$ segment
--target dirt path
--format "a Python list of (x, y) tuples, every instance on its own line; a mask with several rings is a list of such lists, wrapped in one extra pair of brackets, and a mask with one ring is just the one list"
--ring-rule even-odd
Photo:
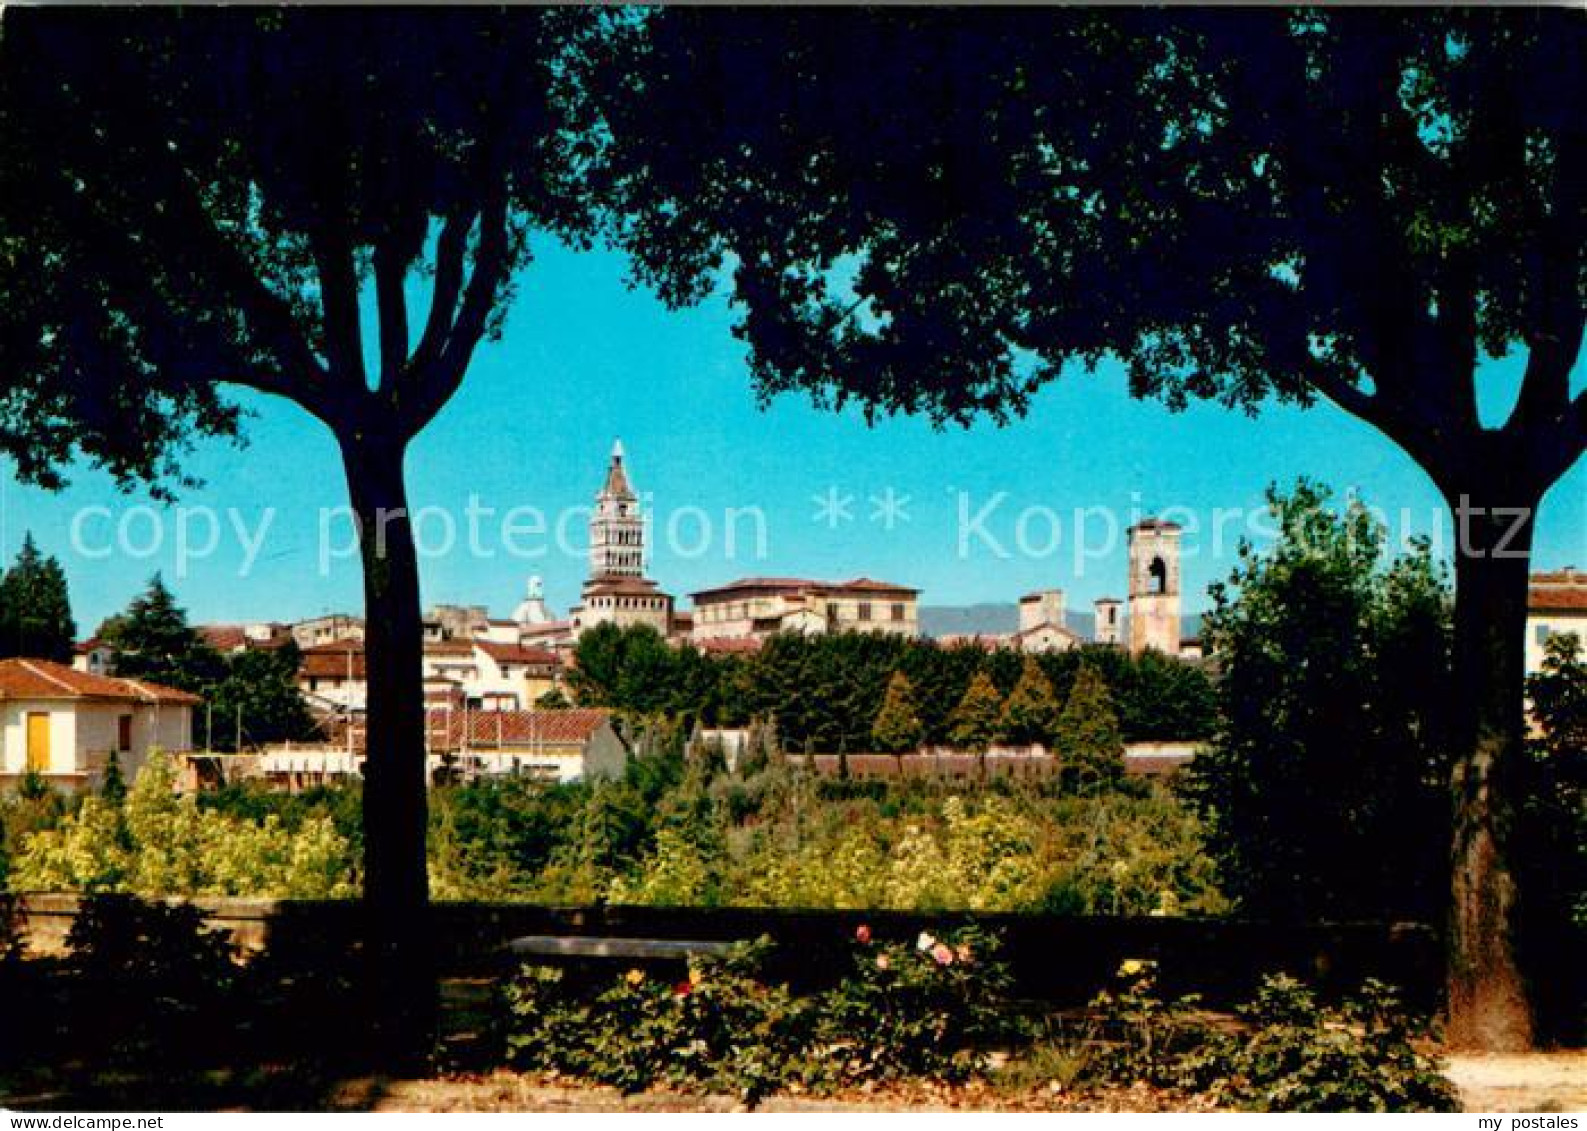
[(1447, 1073), (1460, 1090), (1467, 1111), (1498, 1112), (1587, 1112), (1587, 1051), (1578, 1051), (1513, 1055), (1453, 1055), (1448, 1058)]

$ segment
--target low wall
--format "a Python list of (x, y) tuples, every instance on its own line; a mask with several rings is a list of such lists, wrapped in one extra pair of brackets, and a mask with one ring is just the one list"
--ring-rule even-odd
[[(439, 903), (432, 905), (427, 922), (413, 924), (432, 938), (444, 968), (455, 973), (503, 972), (512, 965), (502, 949), (508, 939), (533, 934), (724, 940), (769, 936), (778, 943), (770, 974), (800, 987), (816, 986), (842, 975), (856, 927), (867, 923), (878, 938), (912, 941), (919, 932), (973, 921), (1001, 935), (1019, 995), (1056, 1004), (1078, 1004), (1089, 1000), (1127, 958), (1157, 960), (1166, 993), (1203, 993), (1211, 1004), (1243, 997), (1264, 972), (1283, 970), (1316, 983), (1324, 992), (1351, 989), (1370, 975), (1400, 986), (1414, 1003), (1431, 1006), (1438, 996), (1444, 963), (1436, 933), (1426, 925), (1370, 923), (1282, 925), (1239, 920), (732, 908), (664, 908), (621, 906), (546, 907), (529, 903)], [(196, 898), (208, 921), (251, 952), (265, 950), (330, 961), (356, 953), (362, 936), (363, 912), (360, 903)], [(17, 897), (18, 924), (35, 953), (60, 952), (80, 902), (77, 895), (36, 894)]]

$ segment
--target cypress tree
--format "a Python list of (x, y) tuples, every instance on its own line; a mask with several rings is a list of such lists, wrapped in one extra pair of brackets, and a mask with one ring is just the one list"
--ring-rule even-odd
[(879, 752), (896, 754), (917, 749), (924, 736), (924, 728), (919, 716), (914, 686), (902, 671), (895, 671), (889, 679), (883, 701), (872, 726), (872, 741)]
[(1107, 684), (1098, 670), (1088, 663), (1082, 663), (1078, 670), (1066, 704), (1059, 720), (1056, 734), (1058, 753), (1073, 770), (1073, 776), (1083, 788), (1115, 782), (1122, 776), (1124, 749), (1122, 734)]
[(1018, 745), (1040, 744), (1050, 746), (1054, 742), (1061, 711), (1053, 686), (1033, 656), (1025, 656), (1018, 680), (1004, 705), (1000, 723), (1002, 741)]
[(42, 555), (29, 531), (13, 566), (0, 582), (0, 655), (34, 657), (69, 663), (72, 658), (76, 627), (71, 613), (68, 589), (63, 569), (55, 558)]
[(949, 720), (950, 740), (957, 746), (975, 753), (983, 753), (998, 738), (1002, 708), (1002, 699), (989, 675), (983, 671), (978, 671), (971, 681), (963, 697), (955, 708)]

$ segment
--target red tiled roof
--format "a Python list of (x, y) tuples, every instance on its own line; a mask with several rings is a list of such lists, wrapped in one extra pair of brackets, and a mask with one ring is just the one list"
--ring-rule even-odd
[(596, 709), (470, 711), (432, 709), (426, 712), (426, 736), (431, 749), (443, 744), (448, 748), (456, 748), (465, 744), (473, 746), (552, 744), (583, 744), (610, 718), (609, 712)]
[(525, 647), (518, 644), (481, 640), (476, 640), (473, 645), (500, 664), (507, 663), (542, 666), (558, 666), (560, 661), (556, 653), (546, 649)]
[(660, 595), (656, 581), (644, 578), (618, 577), (601, 577), (586, 582), (582, 590), (582, 595), (586, 597), (593, 595)]
[(450, 639), (435, 641), (424, 641), (423, 650), (426, 655), (451, 655), (472, 656), (475, 642), (470, 640), (459, 640)]
[(350, 671), (353, 679), (362, 680), (366, 678), (366, 668), (364, 646), (361, 640), (349, 639), (303, 649), (300, 659), (300, 677), (311, 677), (337, 679), (347, 679)]
[(1535, 611), (1552, 611), (1587, 612), (1587, 584), (1565, 585), (1548, 585), (1540, 586), (1535, 584), (1529, 589), (1528, 600), (1528, 609)]
[(825, 589), (885, 593), (918, 594), (919, 590), (911, 587), (864, 577), (860, 577), (849, 581), (837, 583), (827, 583), (821, 587)]
[(187, 692), (147, 681), (94, 675), (46, 659), (14, 658), (0, 661), (0, 699), (98, 699), (152, 703), (192, 704), (200, 702), (198, 697)]

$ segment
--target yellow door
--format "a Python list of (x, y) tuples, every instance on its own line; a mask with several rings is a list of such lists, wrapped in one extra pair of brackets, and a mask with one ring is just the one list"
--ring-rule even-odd
[(49, 711), (30, 711), (27, 715), (27, 768), (43, 773), (49, 769)]

